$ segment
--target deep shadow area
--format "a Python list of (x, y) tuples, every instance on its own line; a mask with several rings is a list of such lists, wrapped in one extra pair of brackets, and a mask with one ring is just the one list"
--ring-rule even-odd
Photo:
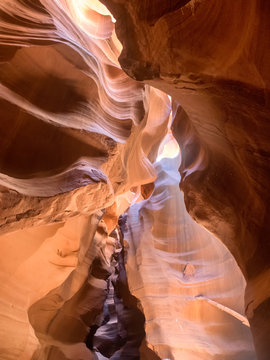
[(69, 80), (58, 77), (52, 74), (44, 73), (44, 75), (34, 76), (29, 75), (26, 77), (19, 76), (11, 78), (6, 77), (1, 74), (1, 80), (4, 85), (21, 96), (34, 105), (46, 111), (58, 114), (59, 113), (69, 113), (79, 108), (82, 104), (87, 102), (87, 99), (77, 92), (75, 84)]
[[(94, 351), (98, 352), (107, 358), (113, 360), (162, 360), (152, 350), (148, 348), (145, 338), (145, 317), (142, 311), (139, 300), (131, 294), (128, 284), (125, 266), (125, 253), (123, 241), (122, 231), (125, 225), (125, 219), (121, 216), (119, 222), (120, 226), (119, 229), (121, 251), (115, 253), (113, 257), (112, 263), (115, 267), (114, 272), (110, 277), (108, 281), (108, 293), (104, 308), (103, 321), (100, 327), (95, 325), (91, 327), (86, 342), (87, 347)], [(117, 321), (110, 322), (112, 316)], [(115, 230), (110, 236), (116, 235)]]
[(107, 152), (103, 145), (98, 140), (96, 134), (88, 134), (88, 144), (83, 141), (80, 141), (80, 137), (83, 138), (79, 131), (73, 130), (76, 137), (71, 135), (72, 133), (67, 133), (65, 129), (39, 120), (15, 106), (2, 99), (0, 103), (0, 171), (10, 176), (24, 178), (29, 178), (34, 175), (37, 176), (42, 176), (47, 173), (51, 175), (59, 172), (65, 169), (81, 157), (87, 156), (91, 157), (93, 162), (97, 160), (101, 161), (106, 158)]

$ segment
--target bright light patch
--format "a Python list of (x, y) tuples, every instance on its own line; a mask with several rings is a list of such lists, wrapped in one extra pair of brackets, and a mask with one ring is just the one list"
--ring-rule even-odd
[(179, 155), (180, 151), (179, 145), (173, 136), (171, 132), (169, 132), (165, 137), (160, 147), (156, 162), (157, 161), (159, 161), (164, 158), (175, 158)]
[(101, 3), (100, 1), (96, 0), (90, 0), (92, 1), (86, 0), (71, 0), (72, 7), (77, 20), (77, 24), (82, 24), (87, 21), (89, 21), (89, 10), (93, 10), (101, 15), (108, 16), (110, 16), (112, 20), (115, 24), (116, 20), (115, 19), (106, 7), (106, 6)]
[[(90, 7), (94, 10), (103, 15), (111, 15), (111, 14), (108, 9), (107, 9), (105, 5), (103, 5), (100, 1), (96, 0), (91, 0), (91, 5)], [(88, 3), (89, 5), (89, 0), (79, 0), (82, 2)], [(76, 4), (77, 2), (77, 0), (76, 0)]]

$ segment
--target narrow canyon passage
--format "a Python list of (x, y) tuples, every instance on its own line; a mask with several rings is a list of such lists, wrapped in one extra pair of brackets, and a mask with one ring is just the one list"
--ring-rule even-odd
[(120, 226), (114, 234), (118, 237), (117, 245), (117, 249), (113, 257), (112, 264), (114, 268), (108, 282), (108, 291), (107, 298), (104, 305), (103, 321), (101, 325), (93, 329), (93, 333), (89, 333), (86, 343), (89, 348), (94, 351), (99, 359), (132, 359), (159, 360), (160, 358), (150, 349), (146, 346), (145, 339), (145, 318), (140, 303), (130, 292), (127, 279), (125, 267), (125, 259), (127, 254), (124, 248), (123, 237), (121, 229), (125, 227), (126, 219), (121, 217), (119, 221)]
[(131, 292), (141, 300), (146, 319), (146, 330), (147, 338), (161, 358), (180, 359), (223, 359), (251, 359), (255, 357), (249, 325), (244, 315), (244, 297), (245, 281), (238, 266), (232, 256), (219, 240), (202, 228), (192, 220), (186, 211), (182, 194), (179, 189), (179, 176), (178, 169), (180, 161), (180, 154), (175, 156), (175, 151), (172, 157), (163, 157), (156, 165), (158, 175), (153, 193), (150, 198), (130, 207), (128, 214), (128, 230), (125, 236), (130, 246), (127, 265), (127, 271)]
[(218, 0), (211, 2), (207, 0), (2, 0), (0, 4), (0, 242), (1, 250), (0, 273), (0, 360), (270, 360), (270, 214), (269, 209), (270, 169), (270, 110), (269, 106), (270, 76), (270, 3), (266, 0)]

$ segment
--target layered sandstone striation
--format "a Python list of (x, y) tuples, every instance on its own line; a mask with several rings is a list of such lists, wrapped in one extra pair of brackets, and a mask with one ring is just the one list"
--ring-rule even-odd
[(174, 109), (175, 118), (173, 132), (181, 148), (183, 160), (180, 167), (181, 179), (181, 188), (184, 193), (186, 207), (193, 218), (212, 232), (227, 246), (235, 258), (247, 281), (245, 305), (246, 313), (249, 318), (259, 358), (266, 360), (269, 356), (269, 243), (269, 155), (270, 151), (269, 144), (269, 63), (270, 57), (269, 46), (270, 30), (269, 23), (270, 5), (266, 0), (232, 2), (224, 0), (212, 2), (201, 0), (164, 2), (160, 1), (141, 1), (103, 0), (116, 19), (116, 32), (124, 47), (119, 59), (122, 67), (130, 76), (163, 90), (172, 96), (175, 102)]
[[(92, 359), (141, 360), (255, 360), (268, 360), (269, 352), (269, 184), (269, 45), (269, 3), (265, 0), (229, 2), (225, 0), (210, 2), (203, 0), (164, 1), (154, 0), (89, 0), (3, 0), (0, 5), (0, 206), (1, 275), (0, 306), (0, 360), (87, 360)], [(210, 232), (195, 223), (187, 212), (194, 218)], [(255, 356), (251, 331), (256, 349)]]
[(128, 211), (127, 228), (125, 234), (125, 238), (129, 245), (127, 265), (127, 272), (131, 292), (141, 301), (146, 319), (146, 329), (147, 339), (152, 348), (163, 358), (174, 359), (248, 359), (253, 360), (255, 356), (248, 322), (244, 315), (244, 295), (245, 281), (238, 266), (226, 247), (213, 236), (191, 219), (185, 208), (183, 196), (179, 189), (179, 156), (172, 152), (172, 157), (162, 157), (162, 152), (159, 160), (156, 164), (158, 175), (153, 193), (150, 198), (133, 205)]
[[(108, 294), (108, 280), (117, 264), (110, 262), (117, 247), (116, 240), (108, 235), (116, 228), (119, 216), (140, 196), (141, 186), (152, 182), (157, 176), (152, 163), (158, 151), (159, 144), (167, 130), (171, 106), (168, 95), (132, 80), (122, 71), (118, 62), (121, 46), (115, 35), (113, 19), (107, 9), (98, 2), (87, 3), (44, 1), (4, 1), (1, 5), (1, 57), (0, 61), (1, 95), (1, 149), (0, 153), (1, 215), (0, 226), (2, 250), (1, 273), (1, 359), (82, 359), (97, 358), (99, 351), (91, 348), (91, 330), (103, 323), (103, 307)], [(129, 323), (128, 328), (133, 320), (126, 320), (132, 311), (141, 314), (138, 323), (140, 336), (132, 346), (120, 343), (133, 358), (138, 357), (140, 344), (144, 338), (144, 316), (138, 308), (118, 314), (118, 322)], [(145, 353), (153, 354), (144, 343)], [(137, 333), (131, 332), (131, 343)]]

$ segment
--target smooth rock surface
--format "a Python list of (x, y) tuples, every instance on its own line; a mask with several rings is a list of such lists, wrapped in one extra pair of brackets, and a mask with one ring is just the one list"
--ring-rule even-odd
[[(270, 356), (269, 327), (265, 322), (260, 330), (258, 326), (253, 329), (252, 322), (257, 323), (255, 309), (269, 298), (269, 237), (270, 233), (269, 220), (270, 153), (269, 142), (270, 131), (269, 124), (270, 113), (269, 106), (270, 53), (269, 49), (270, 29), (269, 23), (270, 7), (268, 0), (235, 1), (220, 0), (210, 3), (205, 0), (176, 1), (164, 2), (156, 0), (141, 1), (137, 0), (103, 0), (116, 19), (116, 33), (123, 46), (119, 61), (125, 72), (135, 79), (142, 81), (156, 87), (169, 94), (175, 102), (174, 134), (181, 148), (183, 160), (180, 167), (181, 179), (181, 188), (184, 193), (186, 206), (192, 217), (222, 240), (232, 253), (240, 267), (247, 281), (245, 307), (247, 316), (251, 321), (251, 326), (259, 358), (265, 360)], [(269, 310), (265, 310), (265, 316), (269, 318)]]
[[(269, 273), (269, 196), (270, 176), (269, 161), (269, 69), (270, 9), (268, 0), (218, 0), (210, 3), (205, 0), (101, 0), (108, 8), (96, 0), (2, 0), (0, 6), (0, 238), (2, 255), (0, 266), (1, 287), (0, 302), (1, 360), (75, 360), (104, 358), (154, 360), (256, 360), (268, 360), (270, 350)], [(117, 257), (119, 236), (118, 217), (127, 212), (127, 224), (123, 226), (122, 257)], [(110, 321), (104, 325), (109, 300), (116, 306)], [(124, 334), (117, 348), (106, 338)], [(211, 234), (194, 222), (185, 210), (185, 205), (192, 218), (209, 230)], [(114, 275), (115, 295), (108, 285)]]

